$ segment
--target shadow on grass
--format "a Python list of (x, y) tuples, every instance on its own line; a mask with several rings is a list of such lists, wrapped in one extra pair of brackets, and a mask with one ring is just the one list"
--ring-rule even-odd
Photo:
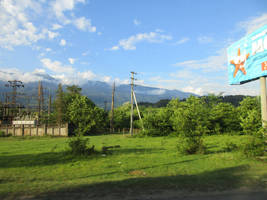
[[(9, 155), (0, 155), (0, 168), (26, 167), (41, 166), (53, 165), (58, 164), (63, 164), (77, 161), (86, 159), (87, 160), (98, 157), (102, 157), (103, 152), (95, 152), (94, 154), (85, 156), (75, 156), (71, 154), (67, 151), (64, 151), (60, 152), (48, 152), (36, 154), (31, 154)], [(144, 148), (136, 149), (134, 148), (130, 149), (118, 148), (116, 149), (111, 149), (104, 153), (108, 156), (116, 155), (129, 154), (146, 154), (159, 153), (165, 150), (166, 149), (160, 148), (157, 149), (153, 148)], [(185, 162), (194, 161), (192, 160), (184, 160), (186, 161), (182, 161), (174, 163), (172, 164), (177, 164), (181, 162)], [(161, 165), (169, 165), (173, 163), (171, 163)], [(203, 157), (199, 159), (203, 159), (206, 157)], [(153, 168), (153, 166), (152, 166), (148, 168)]]
[(109, 175), (118, 174), (118, 175), (122, 173), (130, 173), (134, 171), (138, 171), (150, 169), (166, 166), (168, 166), (180, 164), (190, 162), (197, 160), (200, 160), (198, 159), (189, 159), (191, 160), (186, 160), (175, 162), (161, 164), (157, 165), (153, 165), (146, 167), (138, 168), (128, 169), (123, 172), (121, 171), (116, 170), (116, 171), (106, 173), (94, 174), (87, 176), (80, 177), (78, 178), (83, 178), (83, 179), (85, 178), (105, 176)]
[(222, 191), (232, 189), (237, 189), (243, 186), (248, 186), (254, 188), (258, 188), (263, 187), (258, 183), (254, 181), (248, 183), (248, 180), (241, 174), (248, 169), (248, 165), (240, 165), (242, 166), (220, 169), (193, 175), (182, 175), (159, 177), (133, 177), (125, 180), (117, 181), (113, 181), (93, 184), (81, 185), (73, 187), (70, 186), (63, 189), (36, 196), (32, 199), (125, 199), (123, 198), (132, 199), (140, 199), (140, 195), (158, 194), (163, 191), (187, 191), (185, 192), (199, 191), (203, 192), (208, 191)]
[(95, 155), (83, 157), (76, 157), (70, 154), (66, 151), (62, 152), (50, 152), (35, 154), (30, 154), (10, 155), (1, 155), (0, 158), (0, 168), (4, 168), (23, 167), (43, 166), (59, 164), (63, 164), (82, 159), (91, 159), (91, 157), (95, 156)]
[(109, 150), (110, 153), (115, 154), (128, 154), (132, 153), (141, 154), (145, 154), (158, 153), (165, 150), (164, 148), (116, 148), (118, 149), (113, 149)]

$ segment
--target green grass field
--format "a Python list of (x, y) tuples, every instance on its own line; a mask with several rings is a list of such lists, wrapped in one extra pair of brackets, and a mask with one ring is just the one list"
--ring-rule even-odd
[[(127, 191), (141, 192), (153, 190), (176, 189), (194, 191), (207, 191), (228, 190), (244, 188), (251, 188), (264, 189), (267, 185), (267, 172), (266, 157), (250, 159), (245, 157), (240, 152), (225, 152), (225, 141), (231, 141), (234, 143), (239, 144), (246, 139), (246, 136), (209, 136), (205, 138), (205, 143), (208, 147), (209, 154), (201, 155), (192, 155), (182, 156), (177, 153), (177, 137), (134, 138), (120, 135), (103, 135), (90, 137), (90, 144), (94, 144), (96, 149), (99, 153), (91, 156), (75, 157), (66, 153), (68, 138), (52, 138), (48, 137), (38, 138), (17, 138), (13, 137), (5, 138), (0, 138), (0, 198), (14, 199), (20, 197), (32, 198), (56, 196), (65, 194), (69, 191), (81, 192), (85, 191), (93, 196), (98, 194), (105, 195), (112, 191), (119, 193)], [(120, 145), (120, 148), (112, 150), (107, 154), (101, 154), (101, 147), (111, 145)]]

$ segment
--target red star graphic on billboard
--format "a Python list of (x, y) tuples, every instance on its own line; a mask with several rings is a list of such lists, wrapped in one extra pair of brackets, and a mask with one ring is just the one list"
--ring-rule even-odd
[(235, 70), (233, 76), (234, 78), (239, 70), (243, 72), (244, 75), (246, 75), (246, 71), (244, 67), (244, 65), (249, 56), (249, 53), (244, 56), (245, 55), (241, 55), (240, 51), (240, 47), (238, 50), (237, 57), (233, 60), (230, 61), (231, 64), (235, 65)]

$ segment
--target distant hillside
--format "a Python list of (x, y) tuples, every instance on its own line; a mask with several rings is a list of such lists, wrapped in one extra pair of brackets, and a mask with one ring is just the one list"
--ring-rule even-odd
[[(162, 99), (166, 99), (177, 98), (183, 99), (195, 94), (183, 92), (178, 90), (170, 90), (151, 87), (141, 86), (136, 86), (135, 91), (138, 102), (148, 102), (153, 103), (157, 102)], [(95, 103), (100, 107), (104, 107), (106, 101), (108, 109), (110, 107), (112, 91), (112, 86), (104, 82), (96, 81), (88, 81), (87, 83), (80, 86), (82, 89), (82, 93), (87, 96)], [(130, 85), (117, 85), (115, 92), (115, 106), (119, 106), (125, 102), (130, 101)], [(24, 83), (25, 87), (21, 89), (18, 89), (18, 91), (24, 93), (32, 98), (32, 103), (36, 99), (37, 95), (38, 82), (33, 82), (29, 83)], [(48, 96), (49, 89), (53, 97), (55, 97), (55, 92), (58, 86), (57, 82), (51, 81), (52, 82), (44, 81), (42, 83), (44, 88), (44, 92), (45, 96)], [(2, 102), (4, 99), (3, 93), (8, 92), (6, 91), (11, 91), (11, 88), (7, 88), (4, 86), (6, 82), (0, 80), (0, 88), (1, 94), (0, 98)], [(64, 89), (67, 86), (63, 86)], [(24, 102), (26, 100), (20, 100)]]

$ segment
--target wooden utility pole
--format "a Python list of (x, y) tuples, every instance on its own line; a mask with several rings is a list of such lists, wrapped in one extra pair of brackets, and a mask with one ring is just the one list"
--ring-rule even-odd
[(43, 110), (44, 99), (43, 94), (43, 89), (41, 81), (39, 81), (38, 88), (38, 115), (40, 118), (41, 114), (41, 113)]
[(114, 117), (114, 102), (115, 88), (115, 81), (114, 81), (112, 89), (112, 99), (111, 108), (111, 112), (110, 127), (110, 132), (113, 132), (114, 126), (113, 127)]
[(266, 92), (266, 77), (260, 77), (260, 81), (261, 95), (261, 107), (262, 123), (263, 127), (267, 127), (267, 100), (266, 95), (267, 97)]
[(52, 102), (50, 90), (49, 88), (49, 93), (48, 106), (48, 116), (50, 116), (51, 112), (51, 102)]
[(133, 95), (135, 102), (135, 103), (137, 110), (139, 118), (140, 122), (141, 120), (142, 129), (144, 130), (143, 122), (141, 116), (138, 106), (137, 100), (136, 97), (135, 93), (133, 90)]
[(136, 74), (135, 72), (131, 72), (131, 108), (130, 123), (130, 133), (132, 137), (133, 133), (133, 96), (134, 84), (134, 79), (135, 81), (134, 76)]

